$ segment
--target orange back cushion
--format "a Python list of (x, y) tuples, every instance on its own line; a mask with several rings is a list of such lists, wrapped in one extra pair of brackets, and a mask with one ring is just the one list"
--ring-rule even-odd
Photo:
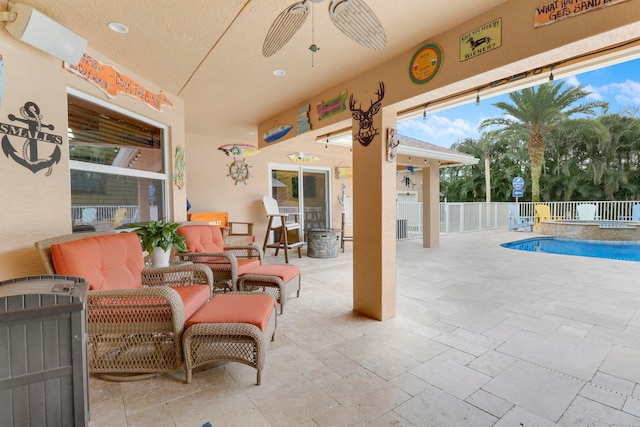
[(190, 225), (177, 228), (177, 232), (183, 235), (186, 239), (186, 244), (188, 252), (220, 252), (224, 251), (224, 240), (220, 228), (217, 226), (203, 225)]
[(83, 277), (88, 281), (90, 290), (125, 289), (140, 288), (142, 284), (141, 273), (144, 268), (144, 261), (141, 246), (136, 234), (132, 232), (89, 237), (73, 241), (57, 244), (51, 247), (52, 258), (56, 273), (59, 274)]

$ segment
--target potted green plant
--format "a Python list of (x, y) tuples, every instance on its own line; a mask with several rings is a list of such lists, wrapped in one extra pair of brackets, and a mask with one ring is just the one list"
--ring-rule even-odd
[(151, 221), (147, 224), (143, 224), (139, 223), (131, 224), (132, 227), (137, 227), (135, 231), (139, 238), (143, 249), (148, 252), (151, 258), (151, 263), (153, 267), (168, 267), (172, 248), (180, 252), (186, 252), (186, 248), (185, 237), (175, 231), (181, 224), (161, 221)]

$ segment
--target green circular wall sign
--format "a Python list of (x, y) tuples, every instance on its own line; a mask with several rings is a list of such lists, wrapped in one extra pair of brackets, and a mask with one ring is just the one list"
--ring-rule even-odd
[(442, 50), (438, 44), (426, 44), (421, 47), (418, 50), (413, 56), (410, 63), (409, 73), (412, 81), (417, 84), (425, 84), (432, 80), (439, 73), (443, 60), (443, 55)]

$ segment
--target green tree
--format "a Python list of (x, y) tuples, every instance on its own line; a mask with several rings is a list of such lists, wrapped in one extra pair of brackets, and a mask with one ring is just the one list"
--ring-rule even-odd
[(590, 94), (581, 87), (573, 87), (563, 90), (564, 82), (550, 83), (510, 93), (509, 97), (512, 103), (500, 102), (492, 104), (506, 113), (503, 117), (486, 119), (480, 125), (480, 129), (494, 127), (503, 132), (505, 137), (511, 137), (515, 140), (527, 140), (527, 145), (530, 161), (532, 201), (536, 202), (540, 201), (540, 179), (545, 153), (545, 138), (551, 130), (557, 127), (563, 122), (578, 114), (593, 115), (596, 108), (606, 108), (607, 103), (601, 102), (589, 102), (581, 104), (575, 104)]

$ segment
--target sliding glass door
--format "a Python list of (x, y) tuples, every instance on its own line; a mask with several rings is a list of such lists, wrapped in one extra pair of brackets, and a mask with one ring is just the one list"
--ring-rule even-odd
[[(301, 225), (304, 238), (304, 232), (309, 229), (326, 228), (331, 227), (330, 192), (330, 170), (325, 168), (294, 167), (279, 165), (270, 165), (271, 187), (271, 196), (277, 200), (280, 211), (284, 213), (298, 214), (298, 220)], [(290, 220), (294, 220), (293, 216)]]

